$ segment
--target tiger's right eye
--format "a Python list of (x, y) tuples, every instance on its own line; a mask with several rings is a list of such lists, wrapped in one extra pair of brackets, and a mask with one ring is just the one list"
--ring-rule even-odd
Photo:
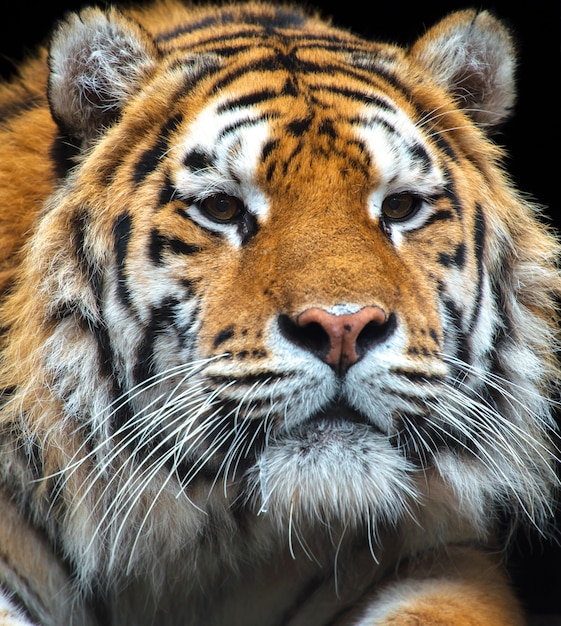
[(394, 221), (402, 221), (412, 216), (417, 210), (420, 204), (420, 198), (414, 194), (405, 192), (390, 195), (385, 198), (382, 204), (382, 212), (387, 219)]
[(211, 219), (216, 222), (225, 223), (236, 221), (242, 215), (244, 207), (240, 199), (234, 196), (223, 194), (217, 194), (207, 197), (199, 203), (200, 209)]

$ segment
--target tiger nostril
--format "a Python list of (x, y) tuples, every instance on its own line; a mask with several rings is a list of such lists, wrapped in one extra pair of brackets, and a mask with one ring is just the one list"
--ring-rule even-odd
[(323, 360), (330, 350), (331, 344), (329, 335), (319, 323), (315, 322), (311, 322), (305, 325), (301, 325), (294, 321), (287, 315), (281, 314), (278, 319), (278, 322), (281, 333), (294, 344), (314, 354)]
[(392, 312), (383, 323), (371, 322), (367, 323), (359, 334), (356, 340), (356, 350), (360, 358), (372, 347), (380, 343), (383, 343), (393, 332), (396, 326), (396, 316)]
[(294, 344), (310, 352), (333, 368), (341, 376), (370, 349), (375, 345), (386, 340), (396, 326), (395, 315), (387, 316), (384, 310), (377, 306), (367, 306), (354, 313), (337, 315), (320, 308), (313, 307), (304, 311), (294, 320), (285, 315), (279, 316), (278, 323), (282, 334)]

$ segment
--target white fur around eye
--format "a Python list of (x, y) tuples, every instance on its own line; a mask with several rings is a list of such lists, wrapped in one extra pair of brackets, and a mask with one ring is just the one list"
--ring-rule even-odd
[[(266, 221), (269, 208), (269, 201), (255, 182), (255, 173), (261, 162), (262, 148), (269, 136), (269, 129), (267, 121), (260, 118), (255, 110), (242, 108), (231, 109), (221, 108), (222, 100), (217, 100), (203, 110), (189, 127), (180, 149), (173, 152), (176, 160), (175, 184), (180, 197), (194, 198), (198, 201), (186, 211), (191, 218), (202, 226), (225, 235), (232, 244), (239, 247), (241, 243), (234, 224), (219, 223), (210, 219), (198, 206), (205, 198), (217, 194), (225, 194), (238, 198), (247, 210), (262, 224)], [(187, 155), (195, 151), (206, 155), (207, 167), (193, 170), (182, 165)], [(238, 124), (237, 130), (230, 130)]]

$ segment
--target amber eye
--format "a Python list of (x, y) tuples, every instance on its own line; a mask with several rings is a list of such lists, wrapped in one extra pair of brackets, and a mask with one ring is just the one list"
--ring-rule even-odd
[(233, 220), (240, 216), (243, 208), (242, 201), (235, 197), (225, 194), (218, 194), (209, 196), (200, 202), (200, 207), (212, 220), (220, 222), (228, 222)]
[(413, 194), (404, 192), (404, 193), (393, 194), (384, 198), (382, 205), (382, 212), (387, 219), (397, 221), (403, 220), (411, 216), (415, 213), (419, 206), (420, 201), (419, 197)]

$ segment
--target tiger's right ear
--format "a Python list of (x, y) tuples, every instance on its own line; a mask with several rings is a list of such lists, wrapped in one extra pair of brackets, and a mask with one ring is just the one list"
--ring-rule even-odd
[(70, 15), (58, 28), (54, 35), (49, 52), (49, 75), (48, 96), (52, 115), (63, 133), (86, 144), (112, 123), (119, 116), (123, 106), (129, 98), (138, 88), (142, 80), (155, 67), (158, 52), (152, 38), (135, 22), (125, 17), (115, 9), (104, 11), (90, 7), (77, 14)]
[(511, 115), (515, 99), (515, 79), (516, 51), (510, 33), (502, 23), (486, 11), (479, 12), (469, 9), (452, 13), (427, 31), (412, 47), (410, 54), (413, 59), (432, 74), (435, 79), (455, 97), (457, 102), (475, 122), (489, 128), (501, 123)]

